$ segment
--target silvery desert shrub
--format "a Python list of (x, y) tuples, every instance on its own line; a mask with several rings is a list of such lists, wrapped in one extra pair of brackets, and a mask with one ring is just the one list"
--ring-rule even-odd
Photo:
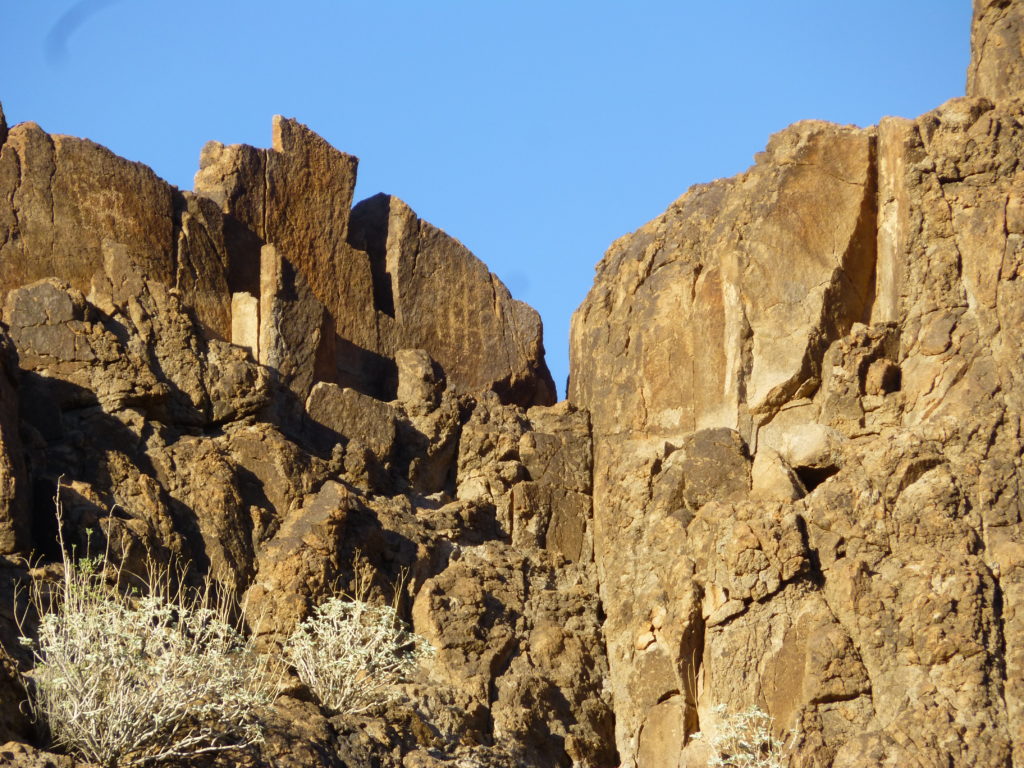
[(47, 727), (53, 746), (80, 758), (109, 768), (141, 765), (249, 746), (262, 740), (260, 713), (274, 701), (266, 659), (257, 655), (229, 618), (230, 601), (214, 598), (211, 587), (197, 592), (175, 586), (170, 570), (157, 570), (142, 591), (117, 589), (110, 583), (108, 564), (104, 560), (73, 560), (65, 554), (63, 578), (54, 582), (32, 581), (29, 598), (40, 618), (36, 638), (21, 638), (34, 657), (34, 667), (28, 675), (29, 703), (34, 716)]
[[(718, 720), (712, 736), (708, 739), (710, 752), (708, 764), (711, 768), (784, 768), (787, 764), (787, 740), (776, 737), (772, 731), (772, 717), (756, 706), (737, 713), (728, 713), (724, 704), (714, 707)], [(695, 733), (690, 738), (703, 738), (703, 734)]]
[(286, 655), (299, 677), (327, 708), (341, 713), (354, 714), (362, 713), (393, 700), (398, 694), (397, 685), (405, 679), (422, 656), (431, 650), (424, 639), (407, 630), (392, 606), (371, 604), (359, 599), (349, 600), (335, 597), (318, 606), (312, 616), (298, 626), (285, 645)]

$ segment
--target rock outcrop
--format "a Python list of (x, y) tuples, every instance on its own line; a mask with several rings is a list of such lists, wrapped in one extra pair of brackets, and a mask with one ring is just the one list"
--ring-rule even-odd
[(186, 579), (210, 576), (239, 595), (258, 647), (272, 652), (320, 602), (345, 591), (394, 605), (434, 649), (394, 700), (363, 716), (329, 711), (287, 670), (263, 746), (243, 758), (254, 766), (690, 768), (707, 764), (709, 745), (724, 716), (758, 706), (788, 738), (790, 766), (944, 765), (1001, 768), (1024, 764), (1024, 423), (1024, 219), (1021, 0), (976, 0), (968, 94), (916, 119), (887, 118), (871, 129), (802, 121), (777, 134), (745, 174), (693, 188), (655, 220), (612, 244), (572, 325), (570, 399), (556, 405), (536, 312), (520, 302), (461, 244), (386, 194), (352, 205), (357, 163), (296, 121), (275, 118), (272, 149), (208, 144), (192, 192), (182, 192), (95, 144), (0, 120), (0, 699), (0, 761), (15, 766), (71, 765), (19, 709), (20, 676), (32, 664), (16, 637), (29, 630), (18, 587), (59, 557), (55, 493), (65, 541), (80, 548), (103, 546), (131, 572), (157, 561), (189, 564)]
[[(311, 310), (309, 320), (297, 326), (283, 318), (271, 324), (301, 336), (320, 337), (319, 366), (336, 369), (336, 382), (383, 398), (395, 394), (394, 353), (402, 348), (422, 348), (440, 365), (452, 390), (468, 393), (492, 388), (509, 401), (524, 405), (549, 405), (555, 401), (554, 386), (543, 360), (540, 317), (529, 306), (513, 300), (505, 287), (462, 244), (417, 217), (402, 201), (382, 194), (352, 207), (357, 160), (330, 147), (324, 140), (296, 122), (278, 117), (274, 121), (272, 150), (209, 143), (204, 149), (196, 179), (196, 193), (219, 203), (227, 219), (226, 234), (235, 257), (227, 269), (232, 290), (261, 298), (261, 330), (274, 315), (262, 298), (266, 283), (260, 279), (258, 243), (273, 244), (287, 266), (276, 283), (295, 286), (296, 301), (317, 302), (325, 309), (321, 318)], [(295, 393), (303, 400), (310, 389), (298, 386)], [(281, 348), (292, 349), (291, 338)]]
[(967, 96), (995, 99), (1011, 98), (1018, 95), (1024, 86), (1024, 11), (1015, 0), (975, 0), (974, 7), (971, 40), (972, 55), (967, 79)]
[[(372, 599), (396, 601), (437, 649), (437, 664), (422, 672), (403, 701), (366, 723), (320, 710), (295, 679), (282, 697), (261, 760), (273, 765), (453, 764), (611, 764), (615, 762), (599, 601), (588, 563), (591, 461), (589, 419), (565, 406), (550, 408), (555, 392), (544, 362), (539, 316), (511, 295), (474, 255), (394, 198), (377, 196), (351, 210), (356, 162), (292, 120), (275, 119), (273, 150), (211, 145), (204, 150), (195, 193), (181, 193), (142, 168), (86, 141), (49, 135), (30, 123), (13, 127), (0, 153), (0, 263), (4, 264), (0, 369), (0, 549), (8, 607), (13, 585), (28, 578), (21, 557), (57, 557), (53, 495), (59, 495), (66, 541), (80, 550), (102, 546), (131, 571), (143, 573), (147, 558), (190, 565), (192, 578), (208, 574), (245, 598), (261, 643), (272, 649), (319, 603), (372, 572)], [(0, 612), (0, 642), (10, 655), (0, 671), (2, 740), (40, 740), (20, 709), (16, 665), (30, 662), (15, 639), (23, 630), (10, 609)], [(48, 764), (52, 757), (23, 745), (4, 748), (12, 764)], [(493, 456), (483, 444), (492, 430), (516, 438)]]
[(689, 739), (697, 731), (714, 732), (720, 706), (735, 713), (755, 704), (773, 716), (778, 730), (798, 729), (795, 764), (846, 766), (929, 764), (1008, 766), (1023, 761), (1021, 594), (1021, 365), (1019, 169), (1024, 150), (1018, 94), (1020, 3), (977, 3), (969, 98), (955, 99), (916, 120), (888, 118), (869, 130), (802, 122), (774, 136), (754, 167), (739, 177), (692, 189), (656, 220), (615, 243), (598, 267), (594, 288), (573, 319), (571, 401), (590, 412), (594, 427), (594, 543), (616, 715), (617, 745), (624, 766), (703, 766), (706, 743)]

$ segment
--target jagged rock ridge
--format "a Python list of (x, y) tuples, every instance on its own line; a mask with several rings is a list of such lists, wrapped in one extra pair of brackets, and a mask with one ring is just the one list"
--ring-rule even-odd
[[(374, 597), (390, 600), (405, 571), (409, 577), (399, 602), (437, 651), (434, 662), (410, 688), (407, 703), (385, 714), (374, 737), (363, 736), (358, 720), (329, 717), (307, 701), (284, 695), (262, 760), (275, 765), (363, 765), (369, 760), (431, 765), (470, 758), (483, 764), (614, 763), (596, 590), (585, 563), (591, 557), (589, 420), (565, 405), (553, 409), (554, 389), (543, 358), (539, 316), (509, 293), (474, 255), (395, 198), (380, 195), (351, 208), (355, 162), (294, 121), (277, 118), (272, 151), (212, 144), (204, 150), (195, 193), (180, 193), (143, 168), (84, 140), (49, 135), (31, 123), (12, 127), (0, 151), (0, 259), (4, 263), (0, 387), (0, 539), (5, 589), (27, 577), (22, 555), (56, 556), (53, 496), (58, 483), (70, 542), (109, 542), (115, 557), (141, 573), (145, 556), (185, 563), (233, 587), (260, 616), (261, 642), (273, 647), (317, 604), (339, 590), (352, 591), (357, 570), (375, 570)], [(14, 670), (4, 666), (0, 740), (39, 741), (20, 709)], [(0, 631), (4, 647), (20, 658), (13, 615), (6, 609)]]
[[(0, 357), (0, 552), (54, 554), (51, 497), (59, 476), (72, 538), (105, 537), (129, 564), (148, 551), (187, 560), (240, 590), (261, 613), (260, 641), (272, 647), (321, 600), (371, 566), (376, 599), (390, 599), (403, 569), (402, 612), (438, 651), (406, 690), (407, 701), (369, 719), (331, 716), (294, 685), (282, 698), (262, 762), (279, 765), (493, 765), (670, 768), (704, 765), (718, 713), (760, 706), (780, 731), (798, 728), (792, 765), (853, 767), (881, 765), (1013, 766), (1024, 763), (1024, 535), (1021, 502), (1024, 213), (1020, 0), (976, 0), (967, 95), (914, 120), (888, 118), (866, 130), (807, 121), (781, 131), (745, 174), (691, 189), (661, 216), (611, 246), (573, 323), (569, 402), (557, 404), (543, 359), (539, 320), (458, 243), (387, 195), (351, 206), (356, 163), (296, 122), (275, 118), (273, 148), (206, 146), (193, 193), (182, 193), (94, 144), (0, 121), (0, 275), (5, 294)], [(14, 706), (0, 708), (4, 758), (28, 766), (38, 736)], [(13, 660), (0, 666), (3, 702), (17, 701)], [(10, 614), (0, 612), (0, 641), (17, 657)], [(26, 578), (13, 556), (2, 567), (13, 580)]]

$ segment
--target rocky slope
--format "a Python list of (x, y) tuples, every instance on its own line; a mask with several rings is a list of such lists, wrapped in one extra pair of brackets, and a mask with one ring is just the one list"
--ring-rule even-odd
[(319, 708), (296, 680), (285, 686), (265, 749), (249, 763), (288, 766), (552, 766), (668, 768), (703, 765), (721, 713), (759, 706), (781, 731), (797, 729), (793, 766), (1024, 766), (1024, 536), (1021, 505), (1024, 299), (1024, 73), (1020, 0), (976, 0), (967, 94), (915, 120), (889, 118), (867, 130), (805, 121), (778, 133), (746, 174), (691, 189), (659, 217), (611, 246), (574, 321), (569, 401), (555, 405), (536, 313), (516, 300), (461, 244), (385, 194), (351, 206), (357, 163), (293, 120), (274, 119), (272, 149), (210, 144), (203, 151), (194, 192), (182, 192), (91, 142), (0, 121), (0, 276), (4, 295), (0, 341), (0, 641), (6, 649), (0, 678), (0, 757), (15, 765), (69, 764), (35, 749), (45, 744), (20, 711), (12, 588), (29, 577), (24, 555), (56, 556), (52, 497), (59, 482), (69, 538), (108, 542), (131, 565), (151, 553), (232, 585), (259, 614), (260, 643), (272, 648), (322, 600), (372, 571), (374, 599), (392, 600), (435, 649), (397, 703), (371, 716), (340, 716)]

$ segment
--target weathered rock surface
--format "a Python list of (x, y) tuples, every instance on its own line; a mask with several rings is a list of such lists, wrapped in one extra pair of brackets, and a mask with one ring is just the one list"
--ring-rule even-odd
[(794, 764), (845, 766), (923, 764), (1009, 766), (1023, 761), (1021, 593), (1021, 365), (1019, 173), (1024, 147), (1016, 80), (1022, 56), (1014, 37), (1022, 4), (977, 2), (970, 90), (977, 98), (955, 99), (914, 121), (887, 117), (877, 128), (858, 130), (802, 122), (773, 138), (753, 169), (736, 178), (693, 189), (650, 224), (613, 244), (597, 271), (594, 288), (573, 319), (571, 401), (590, 411), (594, 432), (594, 550), (603, 607), (619, 752), (624, 766), (703, 766), (706, 746), (690, 738), (697, 730), (715, 732), (718, 704), (735, 713), (755, 704), (774, 716), (777, 729), (799, 728)]
[(209, 334), (226, 338), (230, 324), (230, 300), (224, 276), (226, 263), (219, 211), (175, 190), (142, 165), (119, 158), (106, 149), (87, 140), (47, 134), (33, 122), (13, 126), (0, 152), (0, 262), (4, 266), (0, 289), (4, 293), (13, 288), (46, 277), (57, 276), (87, 294), (94, 276), (102, 273), (111, 251), (126, 251), (132, 270), (109, 275), (116, 280), (148, 279), (180, 290)]
[(394, 333), (406, 346), (424, 348), (445, 372), (450, 386), (461, 393), (492, 389), (508, 401), (524, 405), (551, 405), (555, 400), (554, 384), (544, 364), (540, 317), (523, 302), (514, 301), (499, 280), (459, 242), (421, 219), (403, 202), (389, 195), (378, 195), (357, 205), (353, 211), (351, 239), (368, 253), (377, 282), (377, 304), (394, 318)]
[[(272, 648), (324, 598), (355, 587), (371, 571), (374, 599), (398, 599), (408, 619), (415, 593), (460, 558), (462, 549), (488, 546), (507, 565), (482, 587), (503, 595), (505, 572), (531, 562), (544, 586), (522, 582), (509, 593), (510, 609), (493, 621), (494, 632), (505, 637), (552, 612), (559, 585), (573, 585), (581, 600), (558, 615), (575, 633), (572, 647), (594, 673), (577, 674), (549, 656), (522, 662), (533, 691), (558, 701), (534, 715), (521, 709), (524, 693), (507, 693), (497, 706), (495, 680), (518, 678), (505, 667), (489, 670), (471, 696), (450, 681), (422, 679), (404, 703), (362, 723), (283, 696), (261, 759), (276, 765), (441, 764), (563, 764), (612, 750), (596, 589), (579, 587), (587, 578), (582, 564), (563, 577), (558, 555), (546, 555), (538, 538), (513, 547), (489, 494), (455, 499), (462, 428), (480, 402), (526, 417), (517, 406), (553, 403), (554, 390), (545, 366), (537, 313), (512, 299), (498, 280), (465, 248), (403, 207), (402, 226), (421, 234), (395, 253), (395, 277), (408, 299), (395, 305), (385, 264), (360, 249), (348, 230), (356, 163), (295, 121), (274, 120), (274, 150), (212, 145), (204, 151), (196, 194), (178, 192), (141, 167), (86, 141), (47, 134), (31, 123), (8, 129), (0, 114), (0, 264), (4, 265), (0, 377), (0, 555), (56, 557), (53, 496), (58, 486), (67, 540), (79, 548), (105, 546), (131, 570), (142, 572), (148, 557), (185, 563), (248, 596), (253, 629)], [(18, 649), (15, 614), (0, 610), (0, 645), (16, 654), (0, 670), (0, 738), (39, 740), (17, 704), (22, 695), (15, 668), (30, 662)], [(573, 529), (586, 530), (590, 512), (588, 463), (584, 485), (550, 469), (514, 478), (547, 494), (577, 492)], [(43, 765), (50, 756), (23, 745), (9, 749), (12, 764)], [(563, 441), (589, 463), (589, 433), (576, 429)], [(554, 734), (520, 746), (505, 744), (505, 733), (541, 733)], [(25, 579), (25, 567), (10, 565), (3, 584)], [(453, 313), (431, 312), (424, 290)], [(528, 652), (517, 643), (504, 661)], [(431, 621), (447, 622), (443, 610), (434, 609)]]
[(971, 60), (967, 78), (967, 96), (1001, 99), (1019, 95), (1024, 85), (1024, 11), (1015, 0), (975, 0), (974, 5), (973, 21), (971, 35)]
[(754, 421), (770, 416), (779, 406), (812, 387), (821, 376), (820, 359), (827, 345), (864, 316), (870, 299), (875, 258), (874, 134), (864, 131), (806, 121), (775, 135), (756, 165), (742, 176), (694, 188), (663, 215), (632, 235), (617, 241), (599, 265), (595, 286), (573, 320), (571, 399), (590, 408), (598, 434), (671, 434), (715, 427), (737, 429), (748, 439)]
[[(272, 149), (264, 150), (242, 145), (226, 146), (213, 142), (205, 146), (195, 184), (198, 193), (219, 203), (226, 217), (225, 235), (232, 255), (228, 276), (233, 290), (260, 297), (260, 329), (280, 328), (280, 340), (259, 339), (270, 366), (298, 352), (300, 374), (292, 390), (304, 401), (314, 381), (329, 381), (387, 399), (395, 393), (394, 354), (402, 348), (423, 348), (441, 368), (451, 389), (463, 394), (493, 389), (507, 401), (527, 406), (553, 404), (556, 392), (543, 359), (540, 317), (533, 309), (512, 299), (504, 285), (459, 242), (419, 218), (399, 199), (380, 194), (351, 208), (357, 160), (336, 150), (300, 123), (275, 117)], [(268, 265), (266, 251), (260, 258), (259, 244), (272, 244), (280, 259), (277, 266)], [(315, 304), (323, 306), (326, 324)]]
[(245, 598), (245, 615), (262, 648), (273, 651), (321, 601), (342, 592), (392, 604), (434, 648), (392, 703), (361, 717), (330, 712), (287, 670), (264, 745), (237, 759), (254, 766), (680, 768), (704, 765), (722, 714), (760, 706), (793, 738), (792, 766), (940, 765), (1003, 768), (1024, 764), (1024, 511), (1020, 497), (1024, 448), (1024, 193), (1019, 0), (976, 0), (968, 94), (914, 120), (890, 118), (867, 130), (803, 121), (777, 134), (747, 173), (690, 190), (660, 217), (612, 245), (573, 324), (570, 400), (555, 406), (536, 313), (516, 301), (473, 254), (389, 195), (352, 205), (356, 162), (295, 121), (275, 118), (273, 148), (206, 146), (194, 193), (183, 193), (92, 143), (0, 123), (0, 289), (0, 649), (0, 762), (18, 766), (66, 765), (19, 708), (20, 672), (31, 662), (17, 642), (15, 587), (29, 577), (23, 557), (57, 558), (53, 495), (58, 487), (68, 542), (103, 546), (131, 570), (149, 558), (190, 563), (189, 578), (210, 574)]

